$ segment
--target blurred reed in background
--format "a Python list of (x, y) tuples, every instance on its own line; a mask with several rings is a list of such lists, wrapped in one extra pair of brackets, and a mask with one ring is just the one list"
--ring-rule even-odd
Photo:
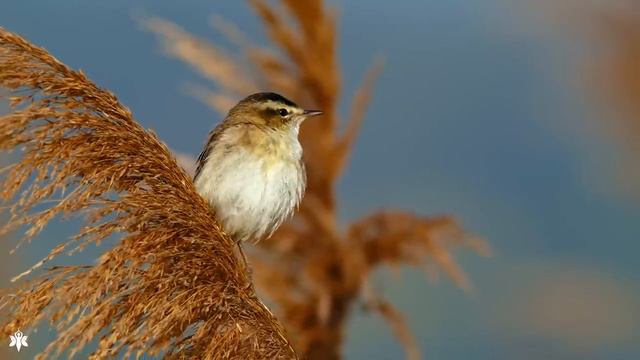
[(596, 129), (597, 134), (613, 140), (617, 146), (614, 172), (618, 187), (627, 195), (640, 196), (640, 108), (640, 2), (629, 0), (597, 1), (588, 2), (566, 0), (543, 3), (544, 20), (552, 19), (553, 31), (586, 45), (588, 56), (570, 58), (575, 64), (581, 84), (593, 98), (589, 101), (595, 105), (594, 109), (598, 110)]
[(598, 58), (598, 63), (593, 67), (599, 86), (595, 87), (604, 98), (609, 101), (614, 109), (612, 121), (607, 120), (604, 126), (611, 128), (621, 148), (626, 159), (621, 165), (619, 177), (624, 187), (640, 196), (640, 128), (640, 3), (634, 2), (629, 4), (629, 9), (614, 8), (610, 9), (605, 8), (594, 11), (590, 22), (598, 35), (606, 43), (604, 56)]
[(234, 25), (220, 18), (213, 18), (212, 25), (238, 47), (242, 55), (238, 57), (230, 56), (228, 51), (206, 40), (199, 38), (167, 20), (155, 18), (145, 21), (146, 27), (158, 35), (167, 54), (183, 61), (216, 86), (216, 90), (193, 86), (189, 89), (221, 116), (245, 94), (261, 90), (271, 90), (282, 93), (307, 107), (322, 109), (326, 115), (318, 121), (305, 123), (301, 131), (309, 184), (299, 213), (271, 238), (249, 251), (256, 287), (274, 306), (274, 311), (292, 337), (294, 346), (302, 357), (312, 359), (339, 359), (349, 312), (357, 302), (363, 302), (365, 307), (384, 318), (404, 345), (409, 358), (420, 358), (419, 350), (400, 312), (379, 294), (374, 293), (368, 284), (374, 269), (386, 265), (440, 266), (460, 287), (470, 287), (464, 273), (452, 258), (451, 250), (459, 246), (469, 247), (481, 254), (490, 253), (485, 243), (466, 234), (450, 216), (427, 217), (395, 210), (384, 210), (355, 221), (342, 230), (338, 224), (339, 219), (336, 188), (354, 145), (373, 91), (374, 81), (382, 69), (382, 62), (377, 59), (365, 75), (363, 83), (353, 98), (349, 115), (343, 120), (336, 110), (341, 94), (341, 75), (337, 60), (337, 15), (320, 0), (304, 1), (287, 0), (271, 1), (254, 0), (248, 2), (263, 24), (272, 46), (265, 48), (254, 44)]

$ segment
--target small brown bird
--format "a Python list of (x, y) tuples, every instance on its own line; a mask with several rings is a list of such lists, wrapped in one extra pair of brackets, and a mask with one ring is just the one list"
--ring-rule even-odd
[(306, 176), (302, 156), (302, 148), (298, 139), (300, 125), (307, 118), (322, 114), (321, 111), (300, 109), (296, 104), (282, 96), (274, 93), (259, 93), (248, 96), (231, 109), (226, 117), (210, 134), (209, 139), (198, 159), (194, 180), (197, 190), (212, 206), (223, 229), (237, 242), (251, 240), (256, 242), (270, 236), (292, 212), (302, 198), (306, 184)]

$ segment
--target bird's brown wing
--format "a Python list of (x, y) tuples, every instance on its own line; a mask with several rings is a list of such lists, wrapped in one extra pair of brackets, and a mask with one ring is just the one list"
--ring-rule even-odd
[(236, 121), (234, 122), (226, 120), (216, 126), (209, 134), (208, 140), (204, 147), (202, 151), (199, 155), (197, 161), (197, 165), (193, 180), (195, 184), (195, 182), (202, 171), (206, 163), (207, 162), (215, 144), (222, 134), (224, 132), (229, 128), (239, 126), (256, 126), (258, 125), (249, 122), (241, 121)]
[(197, 167), (194, 176), (194, 182), (196, 181), (208, 159), (214, 145), (221, 135), (228, 127), (233, 126), (233, 124), (228, 123), (230, 122), (223, 121), (210, 131), (208, 139), (202, 151), (199, 155), (197, 161)]

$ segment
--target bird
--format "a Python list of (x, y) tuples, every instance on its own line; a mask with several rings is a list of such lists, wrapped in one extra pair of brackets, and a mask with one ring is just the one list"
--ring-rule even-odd
[(238, 243), (249, 241), (256, 243), (271, 236), (299, 205), (306, 187), (306, 173), (302, 156), (303, 150), (298, 138), (300, 126), (305, 120), (322, 114), (321, 110), (305, 110), (283, 96), (272, 92), (261, 92), (247, 96), (230, 109), (225, 118), (209, 134), (208, 140), (197, 160), (194, 182), (197, 192), (209, 203), (223, 231)]

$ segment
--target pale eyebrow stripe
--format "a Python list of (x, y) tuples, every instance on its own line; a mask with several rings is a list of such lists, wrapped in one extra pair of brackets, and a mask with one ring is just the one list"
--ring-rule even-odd
[(268, 109), (278, 109), (283, 108), (287, 109), (290, 113), (301, 113), (303, 110), (297, 107), (269, 100), (264, 103), (263, 108)]

